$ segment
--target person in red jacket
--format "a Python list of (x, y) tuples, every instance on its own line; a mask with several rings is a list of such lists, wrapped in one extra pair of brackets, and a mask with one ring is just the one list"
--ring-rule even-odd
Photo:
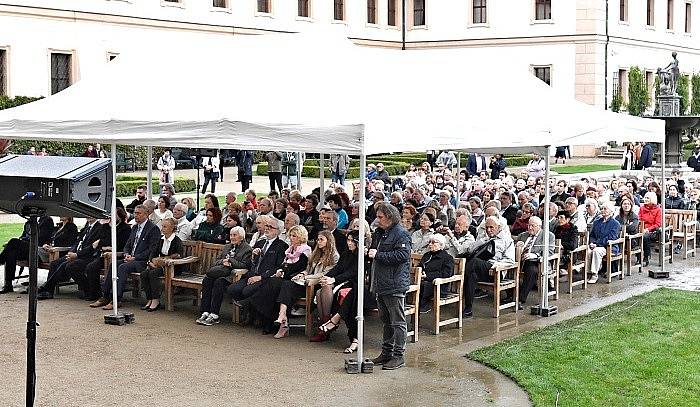
[(657, 204), (657, 196), (655, 192), (647, 192), (643, 198), (643, 205), (640, 207), (638, 216), (640, 221), (644, 223), (643, 265), (648, 267), (649, 260), (649, 256), (651, 252), (651, 240), (658, 240), (658, 233), (661, 226), (662, 214), (661, 209)]

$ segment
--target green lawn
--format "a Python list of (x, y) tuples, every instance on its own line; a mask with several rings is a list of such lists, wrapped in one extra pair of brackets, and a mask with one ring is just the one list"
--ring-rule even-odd
[(11, 238), (15, 237), (19, 237), (22, 233), (24, 224), (20, 223), (15, 224), (0, 224), (0, 247), (4, 246)]
[(552, 169), (560, 174), (571, 174), (593, 172), (600, 171), (617, 170), (621, 169), (619, 165), (607, 164), (584, 164), (580, 165), (575, 165), (553, 166)]
[(600, 309), (589, 314), (547, 327), (469, 354), (470, 358), (492, 367), (511, 377), (528, 392), (535, 406), (554, 406), (559, 393), (559, 406), (700, 406), (700, 293), (665, 289), (658, 290)]

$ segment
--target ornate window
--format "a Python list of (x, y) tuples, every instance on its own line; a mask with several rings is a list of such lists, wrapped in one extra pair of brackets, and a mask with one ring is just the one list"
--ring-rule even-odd
[(72, 68), (72, 54), (66, 53), (51, 53), (51, 93), (52, 95), (61, 91), (68, 87), (72, 84), (71, 76)]

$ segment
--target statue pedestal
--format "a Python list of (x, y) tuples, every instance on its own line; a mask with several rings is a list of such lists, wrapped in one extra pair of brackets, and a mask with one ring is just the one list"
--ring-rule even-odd
[(659, 110), (659, 116), (680, 116), (680, 103), (681, 97), (677, 95), (661, 95), (657, 98)]

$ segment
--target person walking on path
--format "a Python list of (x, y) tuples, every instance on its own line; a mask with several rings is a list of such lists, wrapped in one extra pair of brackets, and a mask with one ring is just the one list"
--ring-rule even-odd
[(242, 185), (242, 193), (248, 190), (252, 181), (252, 172), (253, 158), (254, 152), (249, 150), (239, 150), (236, 154), (236, 163), (238, 175), (238, 179)]
[(174, 176), (175, 162), (174, 158), (170, 155), (170, 150), (165, 150), (162, 155), (158, 160), (157, 167), (161, 174), (159, 185), (168, 184), (173, 184), (174, 180)]
[(283, 156), (281, 152), (277, 151), (272, 151), (265, 154), (268, 162), (268, 175), (270, 186), (270, 191), (275, 191), (275, 185), (277, 185), (278, 190), (281, 194), (282, 188), (282, 161)]
[(216, 183), (218, 181), (220, 173), (220, 160), (217, 153), (217, 156), (212, 157), (204, 158), (203, 164), (204, 168), (204, 182), (201, 193), (206, 195), (206, 190), (209, 183), (211, 180), (211, 193), (215, 193)]

